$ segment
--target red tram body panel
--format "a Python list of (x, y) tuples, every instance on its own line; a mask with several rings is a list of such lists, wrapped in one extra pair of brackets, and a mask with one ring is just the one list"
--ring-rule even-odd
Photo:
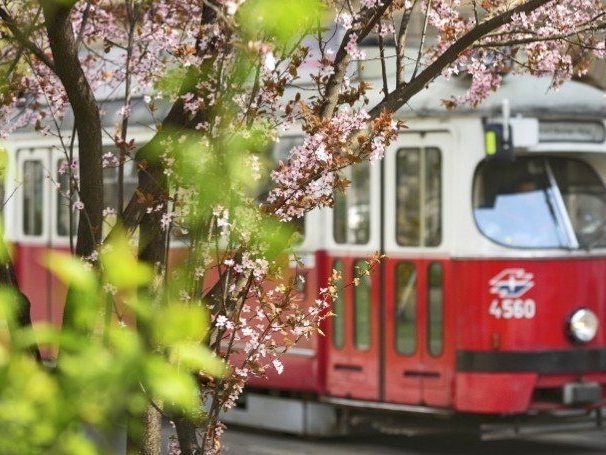
[[(606, 257), (562, 260), (493, 260), (453, 261), (453, 272), (457, 278), (453, 297), (458, 307), (455, 330), (458, 335), (457, 345), (455, 402), (457, 411), (492, 413), (518, 413), (533, 409), (543, 409), (560, 404), (542, 401), (541, 391), (556, 389), (574, 381), (606, 383), (605, 360), (606, 336), (603, 330), (584, 346), (574, 345), (564, 324), (578, 307), (592, 310), (600, 321), (606, 321)], [(490, 283), (504, 271), (508, 274), (506, 280), (513, 276), (525, 276), (527, 289), (516, 298), (501, 297)], [(476, 299), (477, 304), (465, 305), (472, 299)], [(481, 396), (477, 391), (485, 391)]]

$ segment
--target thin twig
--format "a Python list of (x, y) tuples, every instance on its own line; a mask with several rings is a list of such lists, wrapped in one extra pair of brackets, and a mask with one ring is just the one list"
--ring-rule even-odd
[(417, 75), (420, 64), (421, 59), (427, 35), (427, 31), (429, 22), (429, 17), (430, 15), (432, 2), (429, 0), (427, 3), (423, 28), (420, 42), (418, 50), (417, 58), (414, 69), (411, 79), (414, 79)]

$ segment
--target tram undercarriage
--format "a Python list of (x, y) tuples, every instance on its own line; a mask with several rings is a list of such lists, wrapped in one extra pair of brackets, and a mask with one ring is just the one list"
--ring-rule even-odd
[(603, 404), (584, 407), (534, 411), (520, 415), (490, 415), (458, 413), (452, 410), (418, 406), (325, 397), (295, 397), (269, 391), (258, 390), (246, 393), (235, 408), (224, 415), (223, 420), (228, 424), (296, 435), (303, 437), (323, 438), (377, 432), (390, 435), (409, 437), (442, 434), (453, 434), (480, 440), (492, 440), (518, 438), (536, 434), (564, 431), (583, 431), (603, 427), (603, 416), (606, 409)]

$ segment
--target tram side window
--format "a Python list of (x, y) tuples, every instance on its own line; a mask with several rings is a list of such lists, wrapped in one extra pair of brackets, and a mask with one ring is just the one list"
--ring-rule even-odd
[(370, 236), (370, 164), (367, 162), (362, 162), (347, 169), (347, 173), (346, 177), (351, 181), (351, 185), (347, 188), (345, 192), (336, 192), (335, 199), (333, 221), (333, 234), (335, 242), (339, 244), (364, 244), (368, 243)]
[[(354, 317), (354, 344), (357, 350), (366, 350), (370, 348), (371, 338), (371, 281), (369, 275), (364, 274), (360, 277), (360, 281), (355, 288)], [(355, 264), (355, 271), (360, 272), (368, 268), (368, 264), (364, 261), (357, 261)]]
[(396, 275), (395, 286), (395, 313), (394, 317), (395, 323), (395, 346), (398, 353), (405, 355), (412, 355), (416, 350), (417, 301), (417, 278), (415, 265), (410, 262), (402, 262), (397, 265), (395, 271)]
[[(72, 211), (73, 202), (77, 199), (77, 194), (72, 194), (70, 200), (70, 176), (69, 172), (59, 172), (59, 170), (65, 167), (66, 159), (61, 159), (57, 161), (57, 173), (56, 177), (58, 186), (57, 191), (56, 217), (57, 225), (57, 235), (62, 236), (76, 235), (77, 231), (77, 211)], [(72, 229), (70, 234), (70, 213), (71, 212)]]
[(444, 326), (443, 289), (443, 269), (442, 264), (436, 262), (431, 264), (428, 269), (428, 292), (427, 299), (428, 303), (427, 330), (428, 336), (427, 341), (428, 345), (427, 348), (430, 354), (434, 357), (440, 356), (443, 351), (443, 330)]
[(399, 245), (408, 247), (425, 246), (431, 247), (440, 245), (442, 237), (442, 227), (441, 202), (442, 184), (441, 180), (442, 162), (440, 150), (436, 148), (428, 148), (424, 149), (399, 149), (396, 156), (396, 238)]
[(442, 190), (441, 172), (442, 164), (440, 151), (436, 148), (427, 148), (425, 151), (425, 194), (423, 208), (424, 206), (424, 231), (423, 229), (424, 246), (438, 246), (441, 242), (442, 233), (441, 230), (442, 225), (441, 220), (441, 206), (442, 200), (441, 196)]
[(41, 236), (43, 228), (43, 182), (44, 184), (43, 166), (40, 161), (28, 160), (23, 163), (24, 182), (23, 187), (23, 234), (33, 236)]
[[(333, 302), (333, 310), (334, 316), (332, 320), (332, 332), (333, 346), (338, 349), (343, 348), (344, 344), (345, 321), (344, 318), (344, 296), (343, 279), (341, 279), (337, 286), (336, 296)], [(336, 261), (332, 267), (343, 277), (344, 269), (343, 262), (339, 261)]]

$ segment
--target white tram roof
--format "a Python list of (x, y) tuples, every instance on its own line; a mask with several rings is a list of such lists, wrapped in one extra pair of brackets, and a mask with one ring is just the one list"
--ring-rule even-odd
[(443, 102), (455, 96), (463, 96), (469, 88), (471, 80), (467, 77), (459, 77), (450, 79), (440, 78), (413, 97), (409, 103), (400, 109), (399, 115), (405, 117), (421, 117), (471, 115), (485, 117), (500, 115), (504, 99), (508, 100), (512, 115), (522, 114), (526, 117), (547, 118), (553, 117), (578, 118), (606, 118), (606, 95), (603, 91), (582, 82), (568, 81), (557, 89), (551, 89), (551, 78), (539, 78), (531, 76), (506, 76), (502, 86), (477, 108), (466, 105), (459, 106), (453, 110), (446, 109)]

